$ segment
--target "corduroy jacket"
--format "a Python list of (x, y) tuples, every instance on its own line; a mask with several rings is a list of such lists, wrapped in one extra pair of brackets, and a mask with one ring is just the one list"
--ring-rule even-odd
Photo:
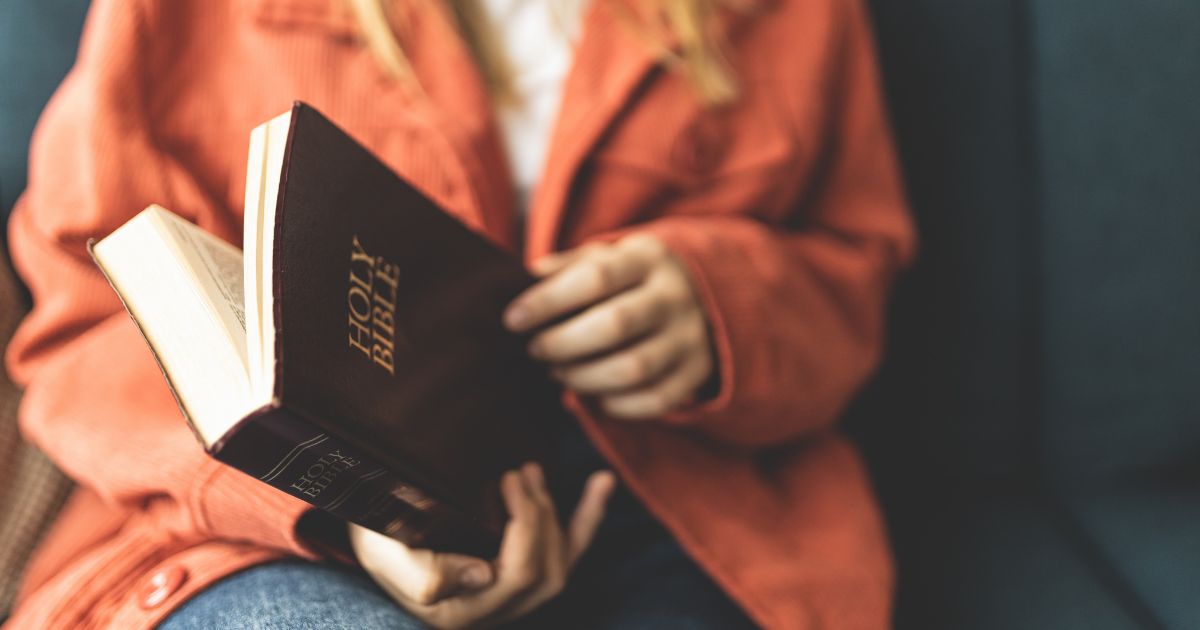
[(97, 0), (91, 10), (77, 63), (47, 108), (34, 137), (29, 185), (10, 220), (10, 251), (36, 302), (9, 348), (6, 366), (26, 390), (21, 409), (22, 430), (81, 486), (36, 555), (9, 628), (149, 628), (197, 591), (238, 569), (288, 555), (319, 559), (320, 547), (296, 532), (307, 505), (208, 458), (191, 435), (141, 337), (84, 250), (87, 238), (104, 236), (150, 203), (160, 203), (234, 244), (240, 241), (248, 131), (301, 98), (317, 107), (467, 224), (508, 248), (524, 241), (526, 258), (636, 231), (655, 233), (687, 264), (710, 320), (721, 383), (715, 397), (650, 423), (623, 423), (601, 417), (576, 397), (567, 401), (588, 435), (632, 491), (729, 595), (764, 627), (874, 629), (888, 627), (893, 584), (886, 534), (862, 462), (834, 425), (841, 411), (879, 361), (888, 285), (913, 254), (914, 239), (881, 98), (868, 19), (862, 0), (760, 0), (747, 12), (719, 17), (741, 94), (731, 107), (702, 107), (683, 76), (663, 67), (614, 9), (614, 0), (596, 0), (589, 9), (523, 235), (518, 235), (510, 178), (483, 80), (446, 14), (397, 7), (396, 18), (422, 90), (407, 90), (383, 71), (357, 37), (355, 25), (334, 0)]

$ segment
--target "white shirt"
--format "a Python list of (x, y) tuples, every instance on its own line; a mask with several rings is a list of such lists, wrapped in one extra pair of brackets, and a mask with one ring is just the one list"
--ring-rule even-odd
[(581, 29), (583, 13), (587, 0), (477, 0), (481, 16), (495, 35), (495, 41), (506, 58), (513, 97), (510, 102), (498, 104), (496, 113), (516, 191), (516, 201), (522, 216), (527, 212), (532, 193), (540, 177), (550, 136), (561, 100), (562, 86), (572, 62), (573, 50)]

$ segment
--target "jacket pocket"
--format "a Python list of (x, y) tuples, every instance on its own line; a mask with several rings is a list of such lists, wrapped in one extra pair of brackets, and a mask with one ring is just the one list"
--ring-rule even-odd
[(730, 107), (707, 109), (695, 104), (691, 98), (663, 102), (651, 97), (619, 119), (609, 137), (593, 155), (594, 164), (601, 172), (617, 171), (654, 180), (685, 193), (706, 190), (723, 185), (753, 186), (757, 176), (788, 170), (788, 166), (798, 164), (804, 150), (778, 101), (777, 86), (762, 81), (744, 86), (741, 98)]
[(344, 41), (357, 41), (359, 34), (357, 22), (346, 3), (335, 0), (240, 0), (240, 10), (253, 24), (265, 28), (283, 30), (293, 30), (328, 36), (334, 39)]

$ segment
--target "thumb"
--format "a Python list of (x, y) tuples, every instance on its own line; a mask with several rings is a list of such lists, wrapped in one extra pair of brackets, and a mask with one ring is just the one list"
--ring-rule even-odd
[(530, 270), (535, 276), (543, 278), (557, 273), (589, 253), (595, 252), (604, 246), (598, 243), (590, 243), (574, 249), (548, 254), (532, 262)]
[(616, 476), (611, 471), (599, 471), (591, 475), (587, 482), (581, 498), (569, 525), (568, 536), (570, 566), (574, 565), (590, 545), (605, 513), (605, 506), (616, 485)]
[(409, 550), (408, 561), (396, 564), (396, 585), (405, 598), (419, 605), (428, 606), (449, 598), (475, 591), (491, 583), (493, 574), (490, 564), (480, 559), (462, 555), (437, 553), (427, 550)]
[(463, 555), (427, 552), (433, 556), (431, 578), (427, 581), (424, 596), (428, 603), (435, 603), (444, 599), (476, 591), (490, 584), (493, 579), (493, 571), (491, 565), (482, 559)]
[(415, 549), (391, 538), (364, 528), (353, 528), (351, 536), (357, 556), (363, 566), (393, 597), (416, 604), (428, 606), (450, 597), (477, 590), (491, 583), (493, 576), (492, 566), (482, 559), (456, 554), (437, 553), (424, 549)]

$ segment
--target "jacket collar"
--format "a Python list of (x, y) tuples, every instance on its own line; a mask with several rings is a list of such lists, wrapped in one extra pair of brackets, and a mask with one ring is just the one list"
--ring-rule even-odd
[[(410, 1), (384, 0), (391, 3), (390, 16), (421, 87), (421, 94), (415, 95), (401, 88), (379, 69), (379, 83), (362, 96), (377, 103), (380, 108), (402, 108), (413, 113), (436, 144), (435, 151), (448, 159), (444, 165), (451, 178), (463, 183), (461, 206), (456, 208), (463, 220), (482, 229), (502, 244), (510, 247), (515, 240), (515, 215), (511, 208), (513, 195), (504, 153), (500, 145), (485, 84), (466, 44), (459, 36), (442, 2), (429, 2), (436, 7), (444, 7), (439, 11), (414, 11)], [(326, 36), (349, 45), (358, 45), (360, 38), (357, 20), (344, 1), (338, 0), (237, 0), (245, 17), (261, 28), (300, 31)]]
[[(583, 35), (564, 86), (558, 117), (550, 141), (543, 176), (531, 204), (526, 254), (530, 259), (555, 251), (560, 247), (559, 237), (573, 183), (581, 167), (600, 139), (655, 69), (660, 67), (660, 60), (625, 21), (632, 15), (651, 21), (645, 13), (648, 3), (635, 0), (592, 0), (582, 31)], [(736, 25), (778, 0), (741, 0), (741, 10), (723, 12), (717, 16), (716, 27), (720, 36), (729, 35)], [(664, 43), (670, 52), (678, 52), (678, 41), (668, 32)]]
[[(637, 0), (591, 0), (585, 15), (580, 42), (564, 85), (559, 111), (546, 152), (545, 168), (530, 205), (526, 237), (526, 258), (534, 258), (556, 250), (559, 245), (558, 238), (572, 185), (585, 159), (640, 86), (659, 65), (659, 59), (624, 21), (644, 10), (646, 4)], [(425, 97), (408, 99), (405, 105), (422, 109), (423, 117), (457, 161), (446, 167), (459, 169), (470, 190), (471, 213), (478, 217), (489, 234), (506, 245), (513, 244), (515, 220), (510, 177), (485, 84), (465, 42), (458, 35), (447, 10), (432, 12), (411, 11), (411, 3), (393, 0), (398, 20), (408, 20), (403, 42)], [(252, 20), (264, 26), (313, 30), (346, 41), (358, 40), (357, 24), (347, 7), (337, 0), (239, 0)], [(779, 0), (740, 0), (746, 10), (720, 14), (717, 27), (725, 34), (743, 19)], [(667, 47), (674, 50), (677, 43), (668, 37)]]

